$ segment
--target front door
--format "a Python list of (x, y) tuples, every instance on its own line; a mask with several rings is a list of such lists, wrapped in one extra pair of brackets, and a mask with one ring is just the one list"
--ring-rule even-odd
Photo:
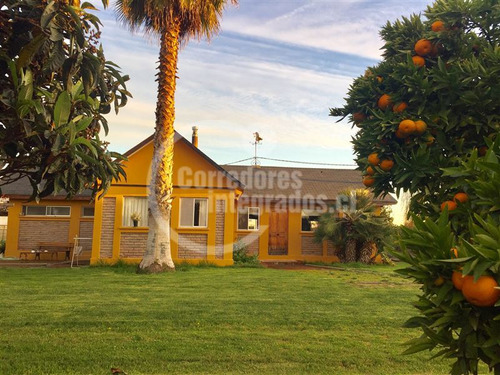
[(288, 255), (288, 211), (278, 211), (280, 212), (271, 211), (270, 215), (269, 232), (269, 238), (268, 255)]

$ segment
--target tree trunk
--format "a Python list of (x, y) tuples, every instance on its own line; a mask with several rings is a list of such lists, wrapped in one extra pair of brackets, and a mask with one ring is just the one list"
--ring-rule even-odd
[(365, 241), (362, 245), (360, 251), (360, 259), (359, 257), (360, 262), (365, 263), (370, 263), (371, 261), (371, 257), (373, 253), (374, 250), (376, 250), (376, 246), (375, 242), (371, 241)]
[(158, 89), (156, 116), (156, 124), (154, 136), (154, 152), (151, 169), (151, 178), (148, 201), (149, 207), (149, 231), (146, 251), (144, 257), (139, 266), (140, 270), (147, 272), (158, 272), (175, 269), (171, 254), (170, 241), (170, 221), (172, 201), (173, 177), (174, 131), (175, 107), (174, 100), (176, 85), (176, 77), (180, 30), (180, 21), (177, 17), (164, 31), (161, 36), (160, 47), (159, 66), (157, 75)]
[(348, 239), (346, 240), (345, 249), (345, 262), (348, 263), (356, 262), (356, 240), (354, 239)]

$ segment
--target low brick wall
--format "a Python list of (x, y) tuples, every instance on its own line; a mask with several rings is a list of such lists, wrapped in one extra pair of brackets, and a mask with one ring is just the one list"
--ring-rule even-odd
[(179, 233), (178, 238), (178, 258), (183, 259), (207, 259), (207, 234), (183, 233)]
[(69, 220), (21, 220), (20, 223), (18, 241), (18, 250), (31, 250), (36, 249), (39, 242), (69, 242), (69, 230), (70, 224)]
[(323, 254), (323, 244), (321, 243), (316, 243), (313, 236), (302, 236), (301, 239), (301, 254), (304, 255), (309, 255), (322, 256)]
[(104, 198), (103, 203), (102, 223), (101, 232), (100, 258), (111, 258), (113, 251), (113, 246), (114, 226), (115, 214), (116, 198)]
[(121, 233), (120, 240), (120, 257), (125, 258), (142, 258), (146, 249), (147, 244), (148, 232), (142, 232), (140, 233)]
[(327, 241), (327, 255), (330, 256), (337, 256), (339, 250), (331, 241)]

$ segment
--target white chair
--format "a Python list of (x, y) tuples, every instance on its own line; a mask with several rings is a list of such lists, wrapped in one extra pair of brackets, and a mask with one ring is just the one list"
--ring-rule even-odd
[(78, 263), (79, 257), (83, 251), (83, 246), (81, 245), (81, 241), (84, 240), (93, 240), (90, 238), (75, 237), (74, 240), (74, 245), (72, 253), (71, 266), (72, 269), (73, 267), (74, 259), (76, 255), (76, 264), (78, 267)]

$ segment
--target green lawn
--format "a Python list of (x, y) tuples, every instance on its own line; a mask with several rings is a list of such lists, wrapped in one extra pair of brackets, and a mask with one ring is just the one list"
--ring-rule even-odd
[(402, 323), (414, 313), (410, 302), (415, 299), (417, 287), (393, 273), (389, 266), (378, 266), (367, 269), (297, 271), (243, 268), (186, 268), (182, 271), (158, 275), (139, 275), (126, 268), (92, 267), (73, 269), (0, 269), (0, 374), (94, 374), (110, 374), (110, 367), (119, 367), (130, 375), (143, 374), (235, 373), (300, 374), (313, 373), (336, 374), (446, 374), (449, 364), (440, 360), (427, 361), (429, 354), (402, 356), (403, 342), (418, 335), (418, 331), (401, 328)]

